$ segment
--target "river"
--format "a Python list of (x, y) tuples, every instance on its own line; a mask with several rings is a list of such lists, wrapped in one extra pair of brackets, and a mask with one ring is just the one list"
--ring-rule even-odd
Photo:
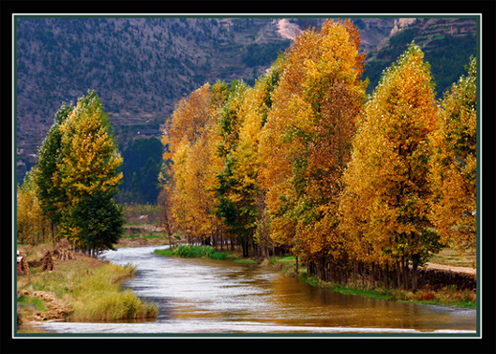
[(147, 247), (120, 248), (116, 251), (106, 251), (102, 257), (116, 264), (132, 263), (138, 267), (135, 277), (124, 282), (123, 286), (131, 289), (140, 296), (157, 304), (159, 312), (155, 321), (100, 323), (52, 322), (43, 325), (47, 331), (59, 333), (109, 334), (120, 333), (156, 334), (271, 333), (391, 333), (396, 334), (427, 333), (472, 335), (476, 333), (476, 310), (451, 307), (394, 302), (357, 296), (340, 294), (329, 290), (315, 288), (299, 280), (287, 277), (278, 272), (258, 265), (215, 260), (174, 258), (154, 255), (152, 250), (168, 246), (145, 246)]

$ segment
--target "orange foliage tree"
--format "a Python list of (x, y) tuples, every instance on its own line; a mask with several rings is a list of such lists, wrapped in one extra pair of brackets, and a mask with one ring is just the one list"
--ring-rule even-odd
[(274, 103), (268, 115), (268, 120), (263, 132), (261, 142), (261, 154), (264, 162), (260, 179), (267, 190), (267, 207), (271, 216), (273, 237), (277, 241), (291, 246), (294, 253), (323, 271), (328, 263), (342, 256), (340, 235), (337, 229), (337, 203), (341, 185), (341, 176), (349, 159), (351, 148), (350, 140), (354, 131), (355, 118), (365, 100), (365, 83), (359, 80), (363, 69), (364, 54), (359, 54), (360, 37), (358, 29), (349, 20), (343, 21), (326, 20), (320, 32), (309, 30), (298, 36), (286, 54), (285, 69), (273, 96)]
[(445, 97), (441, 107), (436, 99), (430, 69), (419, 46), (412, 43), (391, 67), (385, 70), (372, 96), (365, 96), (366, 81), (361, 80), (365, 54), (359, 52), (360, 33), (350, 20), (327, 20), (318, 31), (310, 29), (298, 35), (290, 47), (252, 87), (237, 79), (230, 84), (218, 82), (211, 87), (207, 84), (179, 102), (164, 133), (165, 159), (171, 159), (166, 186), (168, 209), (177, 229), (203, 240), (226, 230), (232, 245), (241, 244), (246, 257), (251, 246), (254, 256), (271, 256), (277, 249), (289, 251), (306, 265), (309, 271), (323, 279), (346, 283), (350, 278), (375, 285), (378, 280), (385, 285), (417, 289), (417, 269), (445, 243), (471, 244), (475, 243), (476, 163), (476, 78), (475, 59), (471, 63), (468, 77), (460, 80)]
[[(209, 83), (192, 92), (188, 97), (181, 100), (174, 111), (172, 117), (164, 131), (162, 142), (166, 148), (163, 158), (172, 162), (165, 173), (170, 175), (161, 177), (168, 182), (164, 186), (165, 191), (163, 193), (167, 199), (165, 214), (169, 223), (169, 233), (173, 229), (185, 233), (191, 242), (194, 236), (196, 241), (210, 243), (210, 237), (215, 236), (219, 231), (219, 222), (214, 218), (213, 211), (216, 197), (209, 191), (214, 183), (214, 176), (220, 162), (216, 157), (215, 151), (216, 133), (215, 127), (217, 116), (215, 111), (222, 100), (218, 102), (212, 102)], [(223, 84), (216, 84), (213, 88), (216, 93)]]

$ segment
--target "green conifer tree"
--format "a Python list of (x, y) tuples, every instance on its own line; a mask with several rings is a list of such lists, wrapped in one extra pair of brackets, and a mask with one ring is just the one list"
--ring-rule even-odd
[(50, 220), (52, 235), (52, 240), (55, 241), (55, 227), (60, 223), (62, 212), (67, 201), (66, 195), (64, 191), (58, 183), (54, 183), (54, 176), (58, 170), (57, 164), (60, 160), (61, 138), (60, 125), (65, 121), (72, 111), (74, 107), (70, 104), (63, 103), (57, 112), (55, 116), (54, 122), (38, 152), (38, 160), (33, 175), (34, 181), (38, 187), (37, 190), (37, 195), (43, 215)]

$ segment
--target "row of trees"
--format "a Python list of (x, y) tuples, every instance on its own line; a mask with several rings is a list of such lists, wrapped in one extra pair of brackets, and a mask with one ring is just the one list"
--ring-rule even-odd
[(17, 189), (17, 231), (18, 243), (34, 243), (66, 237), (75, 247), (94, 255), (99, 251), (112, 247), (121, 235), (124, 221), (122, 209), (114, 201), (122, 175), (119, 171), (122, 161), (112, 136), (110, 122), (95, 91), (89, 90), (87, 96), (82, 96), (75, 107), (70, 104), (63, 104), (56, 114), (54, 122), (39, 150), (37, 164), (26, 176), (22, 187)]
[(288, 249), (315, 274), (326, 280), (345, 282), (351, 280), (416, 289), (416, 269), (444, 245), (473, 246), (476, 240), (476, 61), (472, 58), (468, 71), (441, 101), (436, 100), (430, 69), (419, 46), (412, 43), (393, 65), (385, 71), (374, 93), (367, 97), (365, 93), (367, 82), (361, 80), (365, 55), (359, 53), (360, 33), (352, 22), (327, 20), (318, 31), (310, 29), (298, 36), (290, 47), (251, 88), (243, 82), (206, 84), (179, 102), (163, 134), (165, 166), (161, 174), (164, 189), (167, 231), (185, 234), (190, 240), (216, 245), (241, 244), (244, 256), (269, 256), (281, 249)]

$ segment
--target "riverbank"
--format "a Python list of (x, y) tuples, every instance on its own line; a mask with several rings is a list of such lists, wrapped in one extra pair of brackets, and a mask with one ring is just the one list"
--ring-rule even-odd
[(211, 246), (202, 246), (185, 245), (174, 248), (163, 250), (154, 250), (155, 254), (166, 256), (193, 258), (206, 258), (218, 260), (228, 260), (249, 263), (259, 263), (260, 266), (273, 268), (279, 270), (287, 276), (297, 278), (315, 287), (323, 288), (345, 294), (363, 296), (371, 298), (378, 298), (392, 301), (407, 302), (435, 305), (439, 305), (460, 306), (470, 308), (475, 308), (477, 299), (476, 292), (471, 290), (459, 290), (452, 286), (447, 286), (440, 289), (420, 289), (415, 293), (408, 290), (378, 287), (362, 286), (351, 282), (346, 285), (323, 281), (316, 276), (308, 275), (306, 267), (299, 266), (296, 271), (294, 256), (284, 257), (272, 257), (269, 259), (256, 259), (252, 258), (244, 259), (239, 255), (234, 252), (221, 252), (215, 251)]
[[(29, 333), (35, 329), (29, 325), (45, 321), (71, 321), (75, 322), (108, 321), (135, 319), (154, 318), (157, 314), (156, 305), (144, 302), (129, 290), (123, 292), (120, 286), (121, 282), (134, 276), (136, 269), (132, 264), (121, 266), (99, 260), (80, 253), (73, 253), (73, 259), (54, 261), (54, 269), (50, 271), (42, 271), (41, 267), (31, 267), (27, 274), (17, 276), (17, 308), (19, 327), (19, 331)], [(45, 248), (50, 249), (50, 244), (33, 247), (29, 246), (17, 246), (29, 259), (36, 260), (41, 250)]]
[(313, 275), (308, 275), (306, 267), (298, 267), (298, 272), (296, 272), (295, 261), (295, 257), (271, 258), (269, 265), (282, 271), (285, 275), (297, 278), (315, 287), (329, 289), (343, 294), (356, 295), (372, 298), (378, 298), (392, 301), (407, 302), (435, 305), (460, 306), (470, 308), (475, 308), (477, 299), (476, 292), (471, 290), (459, 290), (452, 286), (446, 286), (440, 289), (429, 289), (431, 288), (420, 289), (415, 293), (409, 290), (387, 288), (383, 287), (378, 287), (364, 286), (350, 282), (347, 284), (341, 284), (330, 282), (326, 282)]

